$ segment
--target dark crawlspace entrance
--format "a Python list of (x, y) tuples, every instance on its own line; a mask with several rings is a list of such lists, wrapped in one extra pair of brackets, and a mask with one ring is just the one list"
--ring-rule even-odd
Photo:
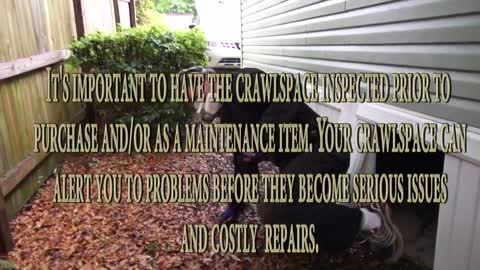
[[(394, 218), (401, 230), (405, 240), (405, 252), (406, 256), (427, 266), (433, 268), (435, 249), (435, 243), (438, 219), (439, 203), (408, 203), (404, 201), (403, 203), (392, 204), (392, 209), (394, 213)], [(441, 152), (435, 153), (380, 153), (376, 154), (376, 173), (384, 173), (403, 174), (404, 179), (407, 179), (407, 174), (419, 174), (423, 173), (436, 174), (443, 174), (445, 153)], [(407, 191), (407, 181), (404, 181), (404, 185), (403, 190)]]

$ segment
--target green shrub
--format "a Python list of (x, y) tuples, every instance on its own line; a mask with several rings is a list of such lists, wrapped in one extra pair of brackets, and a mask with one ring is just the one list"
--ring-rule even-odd
[[(110, 34), (99, 32), (92, 33), (72, 43), (70, 48), (73, 56), (69, 59), (69, 64), (73, 67), (81, 67), (83, 72), (122, 73), (176, 73), (181, 69), (196, 65), (206, 65), (207, 61), (206, 51), (207, 43), (203, 32), (198, 29), (183, 31), (173, 31), (162, 25), (154, 26), (143, 26), (135, 28), (120, 30), (119, 32)], [(190, 104), (180, 103), (170, 103), (113, 104), (95, 104), (94, 108), (97, 115), (119, 116), (118, 120), (123, 122), (131, 116), (135, 116), (136, 121), (153, 124), (160, 122), (174, 123), (185, 120), (189, 113)], [(145, 92), (146, 101), (151, 93)], [(145, 89), (151, 89), (148, 84)]]
[(194, 13), (195, 11), (195, 4), (194, 0), (154, 0), (154, 5), (158, 12), (163, 13)]
[(136, 12), (137, 24), (140, 25), (165, 25), (166, 23), (164, 16), (164, 14), (159, 13), (155, 6), (154, 2), (151, 0), (136, 0)]
[(136, 20), (138, 25), (145, 25), (150, 23), (149, 12), (149, 11), (154, 9), (155, 8), (153, 0), (136, 0), (135, 2)]
[(196, 28), (186, 31), (173, 31), (162, 25), (146, 26), (122, 30), (116, 33), (110, 34), (99, 32), (92, 33), (71, 44), (72, 57), (69, 62), (75, 66), (81, 66), (84, 71), (109, 72), (177, 72), (181, 69), (195, 65), (205, 65), (207, 62), (206, 49), (207, 51), (207, 42), (203, 32)]
[(152, 9), (147, 11), (147, 19), (145, 24), (148, 25), (164, 25), (166, 24), (165, 15), (160, 13), (154, 9)]

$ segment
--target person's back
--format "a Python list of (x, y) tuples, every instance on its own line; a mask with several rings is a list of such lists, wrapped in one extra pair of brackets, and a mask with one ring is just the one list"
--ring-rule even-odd
[[(292, 193), (293, 197), (293, 203), (259, 203), (258, 212), (264, 224), (313, 224), (315, 228), (315, 242), (325, 249), (335, 251), (343, 250), (351, 246), (361, 233), (373, 245), (387, 251), (386, 262), (393, 262), (399, 259), (403, 251), (403, 237), (391, 218), (391, 212), (388, 204), (373, 203), (369, 206), (353, 208), (331, 202), (315, 203), (302, 203), (298, 201), (300, 186), (298, 178), (294, 178)], [(236, 174), (259, 174), (258, 163), (265, 160), (269, 157), (276, 163), (282, 174), (296, 175), (301, 174), (319, 175), (328, 174), (340, 179), (339, 175), (346, 174), (349, 166), (349, 152), (334, 153), (317, 151), (320, 134), (314, 134), (315, 129), (311, 129), (313, 152), (277, 153), (265, 155), (265, 153), (234, 153), (233, 161)], [(290, 123), (309, 124), (316, 127), (317, 115), (304, 103), (273, 103), (269, 104), (236, 102), (235, 97), (233, 101), (214, 107), (223, 109), (222, 113), (214, 112), (214, 116), (218, 116), (229, 123), (249, 123), (256, 124), (267, 123), (271, 124)], [(219, 222), (236, 221), (239, 215), (245, 207), (245, 203), (234, 200), (220, 216)], [(242, 72), (247, 72), (251, 74), (264, 74), (262, 70), (252, 69), (242, 69), (233, 74), (233, 78)], [(334, 141), (344, 140), (343, 135), (339, 133), (335, 138), (330, 139)], [(321, 185), (316, 186), (312, 183), (318, 195), (322, 193)], [(277, 146), (279, 138), (277, 134), (275, 143)], [(200, 68), (202, 73), (206, 70)], [(233, 96), (237, 93), (234, 89)], [(212, 119), (211, 114), (208, 119)]]

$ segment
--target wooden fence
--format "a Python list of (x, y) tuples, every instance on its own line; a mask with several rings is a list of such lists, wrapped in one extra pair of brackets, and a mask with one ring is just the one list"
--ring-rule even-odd
[(38, 123), (70, 123), (82, 121), (85, 114), (85, 104), (61, 103), (46, 103), (48, 77), (46, 67), (58, 68), (69, 56), (68, 47), (71, 41), (77, 37), (96, 30), (115, 31), (115, 25), (119, 23), (124, 27), (135, 26), (135, 0), (2, 0), (2, 14), (0, 18), (0, 253), (10, 250), (13, 244), (9, 229), (8, 222), (28, 201), (38, 188), (52, 173), (62, 159), (61, 154), (33, 153), (34, 135), (33, 124)]
[(135, 7), (135, 0), (73, 0), (75, 13), (77, 32), (79, 37), (80, 36), (99, 30), (110, 32), (116, 31), (116, 25), (120, 25), (124, 28), (127, 28), (136, 26)]

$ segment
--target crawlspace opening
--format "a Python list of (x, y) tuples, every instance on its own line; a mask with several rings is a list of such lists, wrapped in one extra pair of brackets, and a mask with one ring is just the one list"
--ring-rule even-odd
[[(433, 268), (438, 217), (439, 203), (408, 203), (404, 201), (403, 203), (392, 204), (392, 208), (394, 215), (394, 219), (400, 228), (404, 237), (405, 243), (405, 255), (414, 260)], [(405, 180), (408, 174), (420, 174), (424, 173), (433, 174), (439, 174), (443, 173), (444, 160), (445, 156), (443, 152), (438, 152), (434, 153), (380, 153), (376, 154), (376, 173), (387, 173), (402, 174)], [(407, 191), (407, 181), (403, 182), (403, 190)], [(413, 141), (409, 148), (412, 149)]]

